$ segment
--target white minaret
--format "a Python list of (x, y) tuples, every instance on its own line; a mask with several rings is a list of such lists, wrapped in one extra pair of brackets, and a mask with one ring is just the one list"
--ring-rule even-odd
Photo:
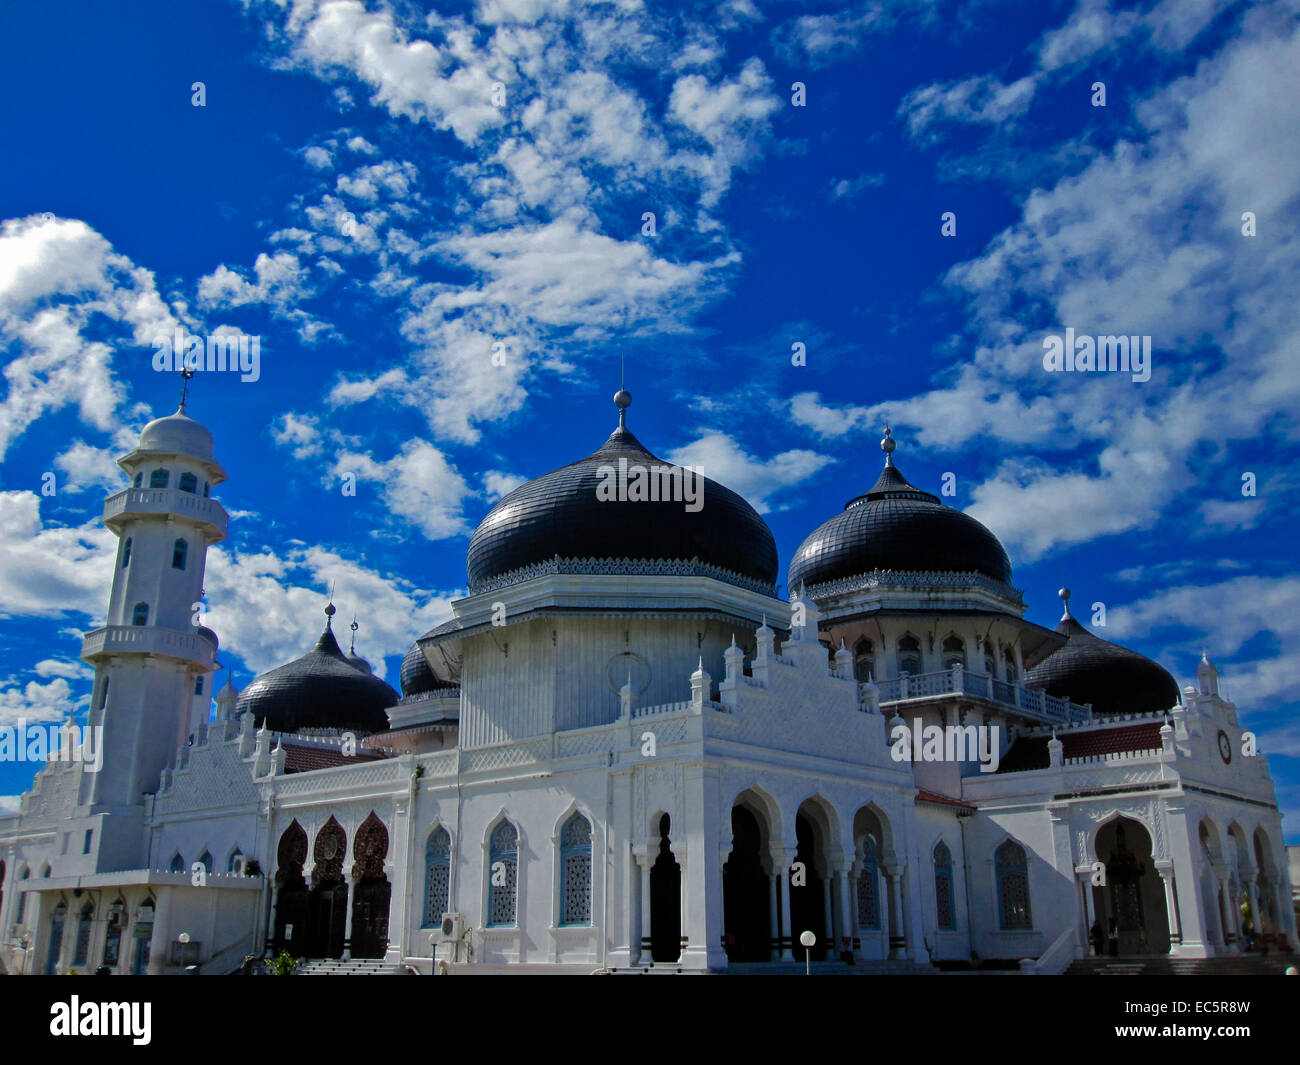
[(207, 547), (225, 538), (229, 516), (209, 492), (227, 477), (213, 456), (213, 434), (185, 413), (185, 394), (176, 413), (148, 423), (136, 447), (118, 461), (132, 485), (106, 498), (103, 521), (119, 538), (106, 624), (84, 636), (81, 658), (96, 668), (89, 723), (103, 728), (104, 763), (99, 773), (84, 775), (80, 797), (88, 815), (108, 814), (95, 850), (95, 869), (129, 868), (142, 859), (139, 827), (129, 828), (142, 810), (142, 795), (156, 792), (162, 770), (170, 766), (198, 716), (206, 721), (216, 660), (216, 637), (199, 623)]

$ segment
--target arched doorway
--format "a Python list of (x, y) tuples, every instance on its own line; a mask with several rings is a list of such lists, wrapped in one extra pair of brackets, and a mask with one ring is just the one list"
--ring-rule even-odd
[(1115, 919), (1118, 932), (1118, 951), (1122, 954), (1168, 954), (1170, 946), (1169, 929), (1163, 882), (1152, 864), (1152, 838), (1140, 822), (1122, 816), (1104, 825), (1097, 834), (1096, 853), (1105, 866), (1106, 885), (1092, 887), (1096, 917), (1104, 933), (1108, 933), (1110, 920)]
[(352, 921), (352, 957), (357, 958), (382, 958), (387, 950), (391, 886), (383, 870), (389, 842), (387, 828), (372, 810), (359, 828), (354, 843), (352, 876), (356, 884)]
[(828, 885), (823, 880), (825, 853), (824, 834), (806, 803), (796, 817), (796, 855), (788, 872), (790, 904), (792, 950), (796, 960), (803, 961), (807, 952), (799, 940), (804, 931), (811, 931), (818, 939), (812, 950), (812, 961), (825, 960), (828, 932), (826, 914), (829, 907)]
[(273, 942), (275, 952), (286, 950), (298, 956), (306, 956), (308, 950), (314, 948), (314, 937), (309, 927), (310, 919), (309, 895), (303, 872), (308, 850), (308, 840), (304, 829), (295, 819), (282, 835), (278, 845), (275, 884), (277, 890)]
[(681, 870), (672, 853), (670, 839), (671, 822), (667, 813), (660, 818), (658, 855), (650, 871), (651, 959), (656, 962), (675, 962), (680, 958), (681, 949)]
[(346, 856), (346, 834), (341, 826), (332, 815), (317, 835), (313, 850), (314, 863), (310, 896), (312, 943), (308, 957), (340, 958), (345, 946), (348, 894), (348, 887), (342, 876), (343, 863)]
[(731, 810), (732, 848), (723, 870), (725, 948), (730, 961), (765, 961), (770, 960), (772, 948), (771, 909), (769, 879), (763, 858), (766, 834), (755, 813), (745, 806), (738, 804)]

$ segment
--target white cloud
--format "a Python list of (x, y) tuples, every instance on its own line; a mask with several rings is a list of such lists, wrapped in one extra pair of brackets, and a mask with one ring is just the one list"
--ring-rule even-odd
[(199, 299), (209, 305), (217, 307), (238, 307), (253, 303), (268, 303), (281, 308), (293, 305), (310, 295), (305, 272), (296, 256), (288, 252), (281, 252), (274, 255), (259, 254), (254, 263), (253, 272), (257, 281), (250, 281), (240, 274), (223, 265), (199, 281), (198, 290)]
[(22, 686), (12, 678), (0, 683), (0, 725), (11, 725), (24, 718), (31, 723), (55, 721), (65, 719), (70, 709), (81, 708), (88, 700), (88, 694), (75, 699), (68, 681), (60, 676), (43, 684), (33, 680)]
[(293, 412), (284, 412), (271, 426), (272, 438), (278, 446), (291, 448), (293, 457), (300, 460), (319, 454), (322, 448), (322, 435), (318, 418), (311, 415), (304, 415)]
[(696, 467), (707, 478), (721, 484), (744, 497), (759, 513), (769, 513), (774, 507), (771, 497), (804, 481), (831, 462), (829, 457), (806, 449), (787, 450), (764, 461), (748, 453), (723, 432), (712, 430), (704, 433), (696, 440), (667, 454), (665, 458), (678, 465)]
[(336, 459), (333, 469), (335, 480), (351, 473), (359, 481), (379, 484), (383, 501), (392, 513), (405, 519), (418, 528), (432, 541), (460, 535), (468, 531), (463, 514), (463, 501), (473, 494), (465, 481), (440, 451), (427, 441), (415, 439), (407, 441), (399, 453), (387, 461), (376, 461), (367, 453), (344, 452)]
[(526, 482), (527, 478), (518, 475), (492, 470), (486, 472), (483, 476), (483, 489), (485, 497), (490, 504), (495, 502)]
[(321, 170), (331, 168), (333, 164), (333, 157), (328, 150), (320, 146), (309, 146), (303, 153), (306, 162), (315, 169)]
[(86, 679), (94, 676), (94, 670), (84, 663), (61, 659), (46, 659), (37, 663), (33, 668), (37, 675), (43, 678), (54, 677), (61, 677), (67, 679)]
[(906, 95), (899, 106), (899, 114), (905, 119), (911, 136), (920, 139), (934, 126), (947, 122), (999, 124), (1025, 113), (1032, 99), (1036, 86), (1035, 78), (1026, 76), (1008, 85), (989, 75), (978, 75), (947, 84), (931, 84), (914, 90)]
[(0, 814), (6, 814), (18, 812), (21, 807), (23, 795), (0, 795)]
[(11, 345), (15, 354), (3, 368), (8, 390), (0, 404), (0, 459), (12, 443), (43, 415), (74, 405), (83, 424), (102, 431), (114, 430), (126, 390), (111, 372), (117, 346), (150, 347), (155, 337), (170, 334), (179, 323), (156, 290), (153, 275), (115, 252), (101, 235), (81, 221), (32, 216), (5, 221), (0, 229), (0, 343)]
[(75, 612), (102, 619), (117, 546), (117, 538), (95, 519), (77, 528), (44, 525), (40, 515), (40, 497), (29, 491), (0, 491), (0, 617), (62, 617)]
[[(223, 654), (237, 655), (257, 674), (307, 653), (324, 626), (325, 589), (334, 584), (338, 619), (358, 618), (357, 650), (383, 676), (383, 657), (404, 654), (414, 640), (450, 614), (451, 595), (421, 590), (400, 579), (384, 575), (320, 546), (300, 546), (287, 550), (236, 553), (221, 547), (210, 550), (205, 578), (210, 608), (203, 620), (219, 634)], [(341, 621), (337, 635), (346, 650), (346, 627)], [(250, 678), (242, 677), (236, 683), (242, 688)]]
[(87, 444), (81, 440), (75, 440), (67, 449), (54, 458), (54, 466), (67, 476), (60, 490), (72, 493), (78, 493), (88, 488), (97, 487), (115, 491), (126, 486), (127, 479), (115, 460), (122, 452), (118, 447), (98, 448)]

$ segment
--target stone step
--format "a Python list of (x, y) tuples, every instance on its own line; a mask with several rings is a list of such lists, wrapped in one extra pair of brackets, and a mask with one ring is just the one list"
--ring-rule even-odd
[(1205, 959), (1183, 958), (1166, 956), (1092, 957), (1075, 960), (1066, 970), (1066, 975), (1271, 975), (1282, 974), (1288, 966), (1297, 963), (1294, 954), (1230, 955)]

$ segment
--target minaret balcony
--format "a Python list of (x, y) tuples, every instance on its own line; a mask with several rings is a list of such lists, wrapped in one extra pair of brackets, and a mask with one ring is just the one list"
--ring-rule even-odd
[(129, 487), (109, 496), (105, 501), (103, 519), (105, 525), (118, 533), (128, 517), (136, 515), (175, 515), (202, 525), (213, 542), (225, 539), (228, 528), (228, 516), (221, 504), (214, 499), (174, 488), (142, 488)]
[(187, 662), (209, 671), (215, 668), (216, 649), (210, 642), (193, 631), (185, 631), (157, 626), (129, 626), (111, 625), (88, 632), (83, 638), (81, 659), (93, 664), (97, 659), (122, 654), (152, 654)]
[[(885, 716), (902, 711), (907, 705), (924, 702), (940, 702), (959, 697), (983, 702), (1049, 723), (1080, 723), (1092, 720), (1092, 707), (1074, 703), (1066, 698), (1053, 696), (1044, 691), (1000, 680), (988, 675), (958, 668), (941, 671), (912, 675), (876, 682), (877, 700)], [(870, 684), (859, 684), (861, 707), (867, 710), (870, 699)]]

